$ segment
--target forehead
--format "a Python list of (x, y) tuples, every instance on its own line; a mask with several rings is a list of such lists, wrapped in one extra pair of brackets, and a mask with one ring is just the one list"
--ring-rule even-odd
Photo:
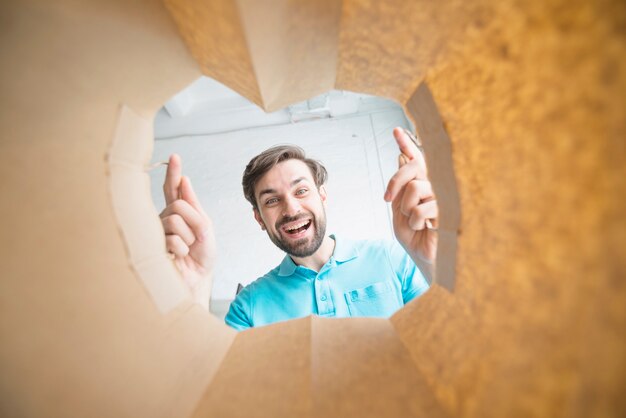
[(290, 159), (279, 163), (262, 176), (255, 185), (255, 195), (266, 189), (272, 189), (278, 191), (282, 189), (287, 189), (292, 187), (292, 182), (297, 179), (303, 178), (304, 180), (314, 184), (314, 180), (310, 168), (302, 161), (294, 159)]

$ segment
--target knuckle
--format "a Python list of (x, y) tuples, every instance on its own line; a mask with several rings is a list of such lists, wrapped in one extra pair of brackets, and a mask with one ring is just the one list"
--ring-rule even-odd
[(205, 220), (204, 219), (198, 224), (197, 229), (198, 227), (198, 232), (203, 232), (209, 229), (209, 223)]
[(168, 250), (173, 253), (177, 256), (184, 256), (189, 253), (189, 249), (182, 239), (177, 235), (168, 235), (166, 238), (166, 246)]
[(175, 214), (173, 214), (164, 219), (164, 226), (165, 226), (171, 230), (175, 230), (180, 224), (180, 220), (183, 220), (182, 219), (179, 215)]
[(403, 202), (400, 207), (400, 210), (402, 214), (406, 216), (410, 216), (412, 207)]
[(421, 182), (425, 191), (427, 191), (428, 194), (432, 195), (433, 193), (432, 185), (430, 181), (427, 179), (423, 179), (425, 180), (421, 180)]
[(420, 186), (418, 181), (416, 180), (411, 180), (407, 185), (407, 192), (411, 193), (412, 194), (418, 194), (420, 189)]
[(416, 230), (420, 230), (424, 228), (424, 219), (413, 217), (411, 217), (409, 222), (411, 229)]
[(170, 203), (170, 207), (173, 211), (177, 211), (180, 207), (180, 200), (174, 200), (174, 201)]
[(170, 205), (171, 208), (173, 212), (179, 213), (184, 210), (185, 205), (184, 204), (185, 202), (181, 199), (176, 199), (178, 200), (174, 200)]
[(436, 200), (433, 200), (431, 204), (431, 210), (434, 215), (437, 216), (439, 212), (439, 208), (438, 204)]

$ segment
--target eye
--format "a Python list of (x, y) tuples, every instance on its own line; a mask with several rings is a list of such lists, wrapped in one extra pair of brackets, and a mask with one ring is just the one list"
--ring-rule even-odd
[(308, 189), (304, 188), (303, 188), (296, 190), (296, 195), (301, 196), (299, 195), (303, 195), (307, 193)]
[(278, 202), (278, 198), (275, 197), (273, 198), (268, 199), (265, 203), (266, 206), (270, 206)]

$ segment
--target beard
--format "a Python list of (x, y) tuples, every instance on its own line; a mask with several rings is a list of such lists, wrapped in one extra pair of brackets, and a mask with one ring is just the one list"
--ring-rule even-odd
[[(320, 219), (311, 213), (303, 214), (293, 217), (287, 217), (283, 218), (276, 223), (275, 227), (278, 232), (276, 235), (267, 230), (268, 235), (271, 241), (280, 249), (291, 256), (297, 257), (301, 258), (311, 256), (318, 250), (322, 243), (325, 236), (326, 226), (326, 216), (324, 210)], [(311, 224), (309, 228), (314, 227), (314, 235), (310, 238), (306, 237), (295, 241), (286, 241), (281, 236), (281, 226), (289, 222), (294, 222), (305, 218), (311, 218)]]

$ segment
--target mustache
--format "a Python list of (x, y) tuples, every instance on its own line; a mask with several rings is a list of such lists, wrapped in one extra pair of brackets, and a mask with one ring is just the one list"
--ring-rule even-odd
[(308, 213), (306, 214), (302, 214), (295, 216), (292, 217), (286, 216), (277, 221), (275, 227), (277, 230), (287, 223), (298, 221), (304, 219), (311, 219), (312, 222), (316, 221), (315, 220), (315, 216), (313, 216), (313, 214)]

